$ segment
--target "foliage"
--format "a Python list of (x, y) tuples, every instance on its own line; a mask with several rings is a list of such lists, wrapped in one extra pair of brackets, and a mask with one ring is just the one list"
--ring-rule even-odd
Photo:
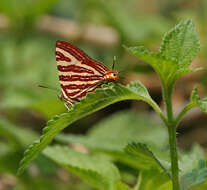
[(138, 57), (142, 60), (150, 64), (160, 77), (162, 84), (164, 88), (171, 88), (178, 78), (185, 74), (197, 71), (200, 69), (192, 69), (188, 68), (193, 59), (197, 54), (200, 48), (200, 43), (194, 28), (194, 26), (191, 20), (187, 20), (182, 22), (177, 25), (164, 36), (160, 50), (158, 53), (150, 52), (145, 48), (141, 46), (135, 47), (131, 47), (129, 48), (125, 47), (129, 52)]
[[(52, 7), (53, 7), (57, 0), (45, 0), (41, 1), (41, 0), (34, 1), (30, 1), (24, 0), (20, 2), (18, 2), (14, 0), (2, 0), (0, 4), (0, 12), (2, 12), (9, 16), (9, 17), (13, 23), (16, 27), (31, 27), (34, 23), (34, 22), (37, 18), (39, 16), (46, 12)], [(21, 22), (21, 24), (17, 24), (17, 22)]]
[[(92, 126), (86, 135), (61, 134), (59, 134), (54, 138), (58, 141), (62, 143), (79, 143), (94, 150), (108, 150), (121, 151), (126, 144), (131, 141), (138, 141), (146, 143), (150, 145), (150, 147), (155, 149), (155, 146), (160, 147), (160, 148), (165, 146), (167, 142), (167, 132), (165, 128), (161, 124), (154, 121), (145, 114), (138, 114), (134, 111), (127, 110), (121, 111), (116, 113), (112, 115)], [(159, 138), (159, 141), (156, 139)]]
[[(191, 101), (181, 112), (175, 120), (174, 118), (171, 99), (174, 85), (177, 79), (184, 74), (196, 71), (200, 69), (189, 69), (188, 67), (193, 59), (196, 55), (200, 47), (198, 38), (191, 20), (187, 20), (182, 22), (181, 22), (166, 34), (163, 40), (159, 53), (151, 53), (143, 47), (138, 47), (126, 48), (128, 51), (142, 59), (142, 60), (148, 62), (152, 66), (159, 76), (162, 84), (163, 92), (163, 97), (166, 105), (167, 117), (167, 122), (165, 122), (166, 126), (168, 127), (171, 158), (172, 177), (173, 185), (173, 189), (179, 189), (179, 173), (177, 153), (176, 146), (176, 127), (178, 123), (185, 113), (193, 107), (198, 106), (204, 111), (206, 110), (205, 97), (202, 101), (197, 94), (197, 89), (194, 89), (191, 96)], [(182, 179), (181, 181), (181, 188), (189, 188), (182, 184)], [(199, 180), (200, 183), (205, 180)], [(189, 176), (187, 173), (185, 176)], [(188, 179), (194, 179), (189, 177)], [(196, 180), (195, 184), (198, 182)], [(195, 174), (196, 172), (192, 173)]]
[(126, 145), (128, 146), (124, 149), (126, 153), (132, 156), (137, 160), (138, 159), (139, 159), (141, 163), (142, 161), (144, 166), (145, 164), (148, 168), (146, 169), (150, 169), (157, 168), (155, 169), (160, 170), (165, 173), (165, 174), (171, 176), (168, 173), (167, 169), (163, 166), (156, 156), (151, 152), (145, 144), (137, 143), (133, 143), (128, 145)]
[[(143, 1), (130, 0), (126, 2), (113, 0), (109, 2), (90, 0), (82, 1), (52, 0), (39, 0), (35, 1), (25, 0), (2, 0), (0, 4), (0, 116), (0, 170), (2, 182), (7, 181), (17, 190), (38, 189), (59, 189), (90, 190), (94, 188), (99, 189), (132, 190), (161, 190), (172, 189), (172, 176), (170, 162), (167, 131), (170, 107), (170, 96), (176, 81), (185, 74), (197, 71), (202, 68), (189, 68), (190, 64), (197, 54), (200, 48), (199, 41), (192, 20), (185, 20), (181, 22), (174, 28), (165, 34), (159, 51), (152, 52), (147, 49), (157, 49), (158, 41), (164, 31), (178, 19), (186, 17), (194, 19), (202, 42), (202, 49), (199, 59), (206, 58), (206, 13), (207, 3), (203, 0), (192, 3), (165, 1), (150, 2), (150, 6)], [(117, 84), (109, 84), (88, 97), (68, 113), (60, 114), (66, 110), (62, 102), (57, 99), (57, 94), (51, 91), (35, 88), (40, 84), (51, 84), (51, 86), (58, 86), (57, 74), (54, 51), (54, 41), (64, 38), (70, 42), (70, 35), (62, 37), (59, 33), (50, 30), (42, 32), (38, 28), (43, 16), (48, 14), (74, 22), (81, 31), (81, 35), (75, 44), (86, 50), (90, 56), (103, 61), (106, 66), (111, 65), (112, 55), (117, 55), (120, 59), (117, 70), (124, 70), (126, 81), (131, 77), (130, 72), (150, 72), (154, 69), (158, 74), (161, 80), (164, 100), (167, 110), (163, 112), (152, 99), (144, 86), (138, 82), (132, 83), (127, 87)], [(203, 190), (207, 188), (205, 156), (201, 147), (196, 146), (188, 152), (178, 151), (180, 189)], [(167, 128), (163, 127), (155, 118), (152, 113), (142, 114), (129, 110), (125, 110), (106, 117), (105, 109), (79, 122), (79, 119), (115, 102), (123, 100), (142, 100), (151, 105), (160, 116)], [(85, 39), (85, 35), (94, 33), (88, 30), (93, 24), (115, 30), (115, 36), (118, 42), (109, 48)], [(176, 117), (173, 114), (172, 120), (177, 127), (183, 116), (194, 107), (198, 107), (206, 113), (206, 98), (199, 97), (196, 86), (191, 93), (190, 101)], [(16, 172), (26, 146), (32, 143), (33, 139), (39, 139), (37, 134), (44, 121), (53, 118), (44, 129), (42, 139), (29, 150), (26, 164), (39, 155), (22, 175), (16, 177)], [(71, 127), (66, 131), (74, 130), (79, 132), (89, 126), (103, 116), (104, 118), (83, 135), (59, 133), (67, 126)], [(137, 47), (125, 47), (131, 53), (150, 65), (137, 64), (138, 60), (128, 56), (120, 44), (132, 45)], [(118, 111), (120, 103), (110, 107), (110, 112)], [(105, 98), (116, 92), (118, 93), (110, 100)], [(54, 138), (56, 146), (47, 146)], [(80, 183), (80, 179), (88, 183)], [(94, 35), (101, 38), (106, 36)], [(49, 25), (48, 30), (54, 27)], [(93, 99), (98, 101), (93, 103)], [(112, 36), (108, 36), (110, 40)], [(87, 108), (83, 106), (87, 104)]]
[[(37, 134), (31, 130), (22, 128), (12, 123), (1, 117), (0, 122), (0, 136), (4, 138), (0, 145), (0, 172), (1, 176), (7, 178), (6, 176), (10, 176), (9, 180), (13, 179), (14, 177), (11, 178), (12, 175), (15, 176), (18, 168), (18, 164), (21, 159), (23, 151), (28, 144), (30, 144), (33, 140), (37, 138)], [(39, 176), (32, 176), (29, 171), (25, 173), (21, 176), (15, 178), (16, 183), (15, 187), (19, 189), (43, 189), (48, 188), (56, 190), (59, 185), (55, 184), (50, 184), (50, 180), (47, 175), (46, 171), (51, 173), (50, 175), (54, 174), (55, 167), (54, 163), (51, 163), (51, 160), (45, 158), (47, 157), (40, 156), (35, 162), (38, 170), (42, 174)], [(45, 180), (41, 180), (42, 177)]]
[(17, 127), (13, 124), (6, 120), (2, 118), (0, 118), (0, 133), (1, 137), (3, 137), (10, 142), (12, 146), (14, 146), (15, 149), (17, 149), (21, 147), (23, 147), (29, 144), (34, 140), (37, 138), (37, 134), (34, 132), (30, 130), (26, 129), (22, 129), (19, 127)]
[(98, 189), (112, 189), (110, 190), (116, 189), (116, 185), (118, 182), (121, 183), (119, 173), (116, 167), (111, 163), (99, 157), (87, 155), (88, 154), (83, 154), (70, 149), (68, 147), (56, 146), (54, 147), (48, 147), (44, 150), (44, 154), (64, 167), (73, 173), (86, 181), (93, 186)]
[(110, 104), (123, 100), (132, 99), (142, 100), (147, 102), (153, 107), (160, 113), (160, 110), (155, 102), (151, 98), (148, 93), (146, 89), (142, 84), (138, 82), (134, 82), (127, 87), (122, 86), (124, 85), (119, 84), (115, 84), (111, 83), (107, 85), (103, 85), (102, 90), (97, 89), (95, 93), (89, 93), (85, 99), (83, 99), (73, 107), (71, 108), (70, 112), (62, 114), (63, 115), (56, 116), (51, 120), (47, 124), (43, 131), (43, 135), (39, 141), (35, 141), (34, 144), (29, 147), (25, 152), (25, 156), (20, 165), (19, 173), (21, 173), (30, 162), (50, 143), (56, 134), (62, 130), (70, 124), (83, 117), (100, 109), (105, 107)]
[[(56, 134), (72, 123), (81, 118), (118, 101), (129, 100), (141, 100), (149, 104), (158, 114), (168, 129), (170, 149), (170, 156), (171, 166), (170, 170), (168, 161), (157, 158), (153, 152), (144, 144), (135, 142), (129, 144), (123, 149), (123, 144), (121, 144), (136, 138), (136, 134), (133, 138), (132, 133), (127, 136), (120, 135), (120, 141), (114, 141), (114, 132), (111, 137), (104, 135), (104, 132), (90, 132), (88, 137), (60, 136), (56, 139), (72, 143), (77, 142), (82, 143), (90, 148), (96, 153), (100, 152), (106, 154), (115, 160), (135, 169), (141, 171), (135, 189), (162, 189), (166, 188), (175, 190), (182, 189), (186, 190), (205, 181), (206, 175), (206, 166), (202, 160), (199, 162), (198, 167), (191, 170), (185, 168), (181, 177), (179, 177), (178, 159), (176, 143), (176, 128), (185, 113), (193, 107), (198, 106), (205, 111), (206, 109), (205, 99), (201, 100), (197, 93), (196, 87), (192, 93), (190, 103), (178, 114), (177, 118), (174, 118), (171, 99), (174, 85), (178, 78), (187, 73), (196, 71), (199, 69), (189, 69), (188, 67), (199, 50), (199, 41), (191, 19), (181, 22), (166, 34), (163, 40), (159, 53), (152, 53), (142, 47), (124, 47), (130, 52), (151, 65), (160, 77), (163, 90), (163, 96), (166, 106), (167, 117), (165, 116), (157, 104), (153, 101), (145, 87), (139, 82), (132, 82), (126, 87), (120, 84), (111, 83), (106, 85), (103, 85), (101, 89), (97, 89), (94, 93), (90, 93), (83, 99), (73, 107), (70, 108), (69, 112), (55, 117), (48, 122), (39, 141), (34, 142), (25, 152), (24, 157), (20, 163), (19, 174), (21, 174), (24, 170), (37, 156), (44, 149), (44, 154), (60, 165), (67, 169), (87, 182), (97, 189), (130, 189), (121, 182), (120, 174), (116, 167), (111, 165), (110, 160), (103, 160), (94, 155), (79, 153), (66, 147), (58, 146), (45, 148), (52, 141)], [(112, 146), (107, 145), (107, 141), (114, 144)], [(103, 130), (110, 131), (106, 127), (102, 127)], [(96, 143), (98, 138), (103, 143)]]
[(191, 171), (185, 174), (181, 177), (181, 188), (182, 190), (189, 189), (192, 187), (202, 183), (206, 180), (207, 174), (207, 172), (206, 161), (201, 159), (201, 160), (198, 161), (198, 166)]

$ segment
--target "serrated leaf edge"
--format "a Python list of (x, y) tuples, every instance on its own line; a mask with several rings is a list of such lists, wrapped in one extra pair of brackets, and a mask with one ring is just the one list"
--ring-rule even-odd
[(128, 143), (128, 144), (124, 149), (125, 152), (129, 154), (134, 154), (130, 152), (129, 149), (133, 149), (136, 148), (137, 145), (142, 146), (152, 157), (157, 163), (164, 173), (171, 179), (171, 175), (169, 171), (164, 167), (160, 161), (148, 147), (145, 143), (136, 142), (136, 143), (134, 142), (130, 142), (132, 143)]
[[(47, 127), (43, 128), (43, 132), (40, 138), (41, 139), (39, 139), (35, 141), (25, 150), (23, 158), (20, 162), (20, 164), (19, 168), (17, 172), (18, 175), (22, 174), (24, 170), (31, 161), (35, 159), (36, 155), (35, 152), (39, 152), (43, 150), (45, 146), (42, 142), (44, 141), (45, 135), (49, 132), (51, 127), (53, 127), (55, 121), (56, 121), (68, 115), (72, 110), (80, 108), (78, 107), (88, 101), (86, 100), (92, 98), (97, 95), (95, 94), (102, 93), (104, 88), (106, 90), (110, 90), (113, 94), (113, 83), (106, 84), (104, 84), (101, 89), (96, 89), (94, 93), (88, 93), (86, 97), (87, 98), (84, 98), (79, 102), (74, 105), (69, 112), (54, 116), (51, 120), (48, 121), (46, 126)], [(125, 87), (125, 90), (129, 90), (130, 92), (135, 94), (132, 97), (128, 98), (124, 96), (120, 99), (118, 101), (127, 100), (127, 99), (142, 100), (152, 106), (159, 115), (162, 115), (162, 112), (157, 104), (152, 100), (150, 96), (148, 97), (144, 97), (137, 94), (132, 90), (131, 91), (129, 86), (127, 87), (123, 86), (121, 87)], [(89, 112), (83, 116), (83, 117), (103, 108), (107, 106), (107, 104), (103, 106), (93, 110), (94, 111)], [(147, 90), (142, 83), (138, 82), (139, 83), (133, 82), (132, 82), (131, 86), (138, 84), (145, 88)], [(60, 131), (64, 129), (67, 125), (58, 130), (56, 134)], [(53, 136), (51, 136), (48, 142), (52, 142)], [(27, 161), (27, 160), (29, 156), (33, 157), (33, 158)], [(36, 151), (35, 148), (36, 146), (40, 146), (39, 147)], [(117, 102), (117, 101), (113, 101), (110, 104)], [(116, 87), (121, 89), (120, 85)], [(100, 101), (97, 98), (96, 102)], [(78, 120), (79, 118), (75, 119)], [(103, 98), (102, 101), (104, 100)], [(48, 144), (47, 142), (46, 145)], [(43, 148), (40, 147), (42, 146)], [(41, 149), (40, 151), (38, 150)]]

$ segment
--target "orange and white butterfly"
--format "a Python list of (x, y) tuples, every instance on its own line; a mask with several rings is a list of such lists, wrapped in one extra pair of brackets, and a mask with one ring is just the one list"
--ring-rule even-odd
[(113, 81), (119, 78), (118, 75), (119, 73), (109, 69), (101, 63), (92, 59), (81, 50), (75, 46), (67, 42), (61, 41), (57, 41), (56, 46), (56, 60), (59, 77), (59, 80), (61, 88), (61, 92), (59, 98), (67, 104), (73, 105), (75, 102), (80, 101), (81, 98), (85, 97), (88, 92), (92, 92), (98, 87), (105, 81)]

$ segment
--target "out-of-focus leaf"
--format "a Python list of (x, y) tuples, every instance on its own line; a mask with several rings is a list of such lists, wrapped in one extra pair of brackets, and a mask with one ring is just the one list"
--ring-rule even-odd
[[(58, 86), (57, 70), (56, 67), (55, 58), (53, 54), (51, 54), (51, 48), (53, 44), (55, 48), (55, 43), (47, 39), (43, 39), (35, 37), (33, 39), (27, 40), (17, 45), (13, 40), (4, 41), (0, 44), (1, 56), (0, 60), (3, 67), (2, 75), (0, 75), (1, 95), (1, 102), (0, 106), (2, 109), (6, 109), (32, 107), (32, 105), (38, 104), (41, 101), (52, 99), (57, 99), (57, 93), (44, 89), (38, 88), (38, 84), (50, 84), (53, 86)], [(44, 73), (47, 71), (47, 74)]]
[(127, 185), (120, 181), (118, 183), (117, 181), (115, 185), (117, 190), (132, 190), (132, 188), (131, 188)]
[(116, 113), (101, 121), (95, 125), (91, 128), (86, 136), (69, 134), (61, 134), (57, 135), (56, 140), (66, 143), (79, 143), (84, 145), (92, 149), (121, 151), (128, 143), (128, 142), (135, 141), (146, 143), (152, 145), (156, 145), (159, 147), (163, 147), (167, 142), (167, 132), (165, 128), (161, 124), (154, 121), (150, 119), (148, 115), (146, 115), (132, 111), (122, 111), (117, 113)]
[(15, 175), (17, 171), (18, 167), (18, 163), (20, 160), (22, 156), (21, 152), (20, 152), (11, 151), (6, 154), (2, 155), (0, 158), (0, 173), (11, 173)]
[(28, 129), (24, 128), (18, 127), (6, 120), (2, 118), (0, 118), (0, 136), (1, 136), (7, 140), (16, 149), (17, 147), (20, 148), (21, 148), (29, 144), (34, 140), (37, 138), (37, 134), (34, 132)]
[(146, 171), (142, 172), (139, 174), (138, 185), (137, 185), (139, 190), (172, 190), (172, 184), (171, 180), (161, 173), (156, 170), (149, 170), (151, 171)]
[[(137, 9), (137, 11), (133, 13), (134, 8), (132, 4), (131, 9), (128, 2), (128, 6), (125, 6), (125, 1), (115, 1), (111, 0), (113, 1), (107, 2), (103, 1), (99, 7), (98, 11), (99, 10), (104, 13), (106, 19), (110, 25), (117, 29), (123, 41), (127, 41), (130, 43), (138, 42), (142, 42), (148, 38), (152, 39), (152, 37), (157, 36), (158, 36), (165, 31), (168, 27), (168, 23), (165, 18), (158, 15), (156, 17), (151, 15), (144, 15), (140, 12)], [(119, 11), (114, 11), (114, 10), (118, 10)]]
[[(204, 161), (205, 158), (204, 153), (202, 149), (199, 145), (194, 145), (191, 151), (186, 153), (180, 153), (180, 161), (179, 166), (180, 170), (181, 182), (181, 186), (183, 190), (189, 189), (197, 190), (197, 189), (201, 190), (206, 188), (206, 186), (203, 182), (207, 180), (206, 171), (206, 161)], [(201, 183), (203, 184), (198, 184)]]
[[(139, 113), (132, 111), (121, 111), (107, 118), (95, 125), (90, 129), (88, 133), (89, 137), (106, 138), (112, 138), (117, 139), (118, 142), (120, 137), (121, 141), (123, 139), (127, 139), (127, 140), (143, 142), (151, 144), (151, 143), (155, 144), (159, 146), (163, 146), (167, 141), (168, 140), (166, 128), (163, 127), (161, 123), (156, 122), (151, 118), (147, 115)], [(157, 140), (159, 137), (159, 141)]]
[(187, 190), (194, 186), (195, 186), (204, 182), (207, 178), (207, 168), (206, 161), (205, 161), (201, 159), (201, 160), (198, 161), (198, 166), (190, 171), (186, 173), (182, 176), (181, 177), (180, 182), (181, 190)]
[(92, 156), (85, 154), (80, 153), (70, 149), (67, 147), (55, 146), (53, 147), (47, 147), (43, 152), (44, 154), (74, 174), (78, 176), (94, 187), (101, 190), (111, 189), (112, 190), (116, 190), (115, 183), (118, 181), (120, 181), (120, 177), (118, 169), (111, 163), (99, 157)]
[(35, 19), (42, 14), (47, 12), (50, 8), (52, 8), (57, 1), (58, 0), (42, 0), (30, 1), (24, 0), (20, 1), (12, 0), (2, 0), (0, 3), (0, 11), (9, 16), (13, 23), (16, 21), (20, 21), (19, 22), (17, 26), (28, 22), (28, 21), (32, 22)]
[(40, 100), (39, 102), (35, 102), (35, 103), (30, 105), (29, 107), (34, 110), (41, 114), (42, 115), (47, 119), (52, 117), (53, 115), (63, 113), (66, 109), (66, 107), (65, 107), (63, 102), (58, 99), (58, 97), (55, 99)]
[(180, 155), (180, 159), (179, 159), (180, 161), (179, 166), (180, 170), (180, 174), (183, 175), (188, 172), (193, 170), (193, 169), (197, 167), (198, 161), (198, 160), (203, 159), (205, 159), (203, 150), (202, 149), (198, 144), (195, 144), (192, 148), (190, 152), (181, 152)]
[(6, 154), (11, 150), (11, 148), (7, 143), (3, 142), (1, 142), (0, 145), (0, 157), (1, 157)]

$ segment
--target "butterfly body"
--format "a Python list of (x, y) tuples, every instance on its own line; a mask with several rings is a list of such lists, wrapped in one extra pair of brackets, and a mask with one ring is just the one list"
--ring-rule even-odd
[(61, 94), (60, 92), (59, 98), (67, 104), (73, 105), (75, 102), (80, 101), (81, 98), (85, 97), (87, 93), (92, 92), (104, 82), (107, 81), (113, 81), (118, 79), (118, 73), (108, 69), (108, 68), (99, 62), (94, 60), (87, 55), (81, 50), (75, 46), (69, 43), (61, 41), (57, 41), (56, 46), (56, 59), (61, 89)]

